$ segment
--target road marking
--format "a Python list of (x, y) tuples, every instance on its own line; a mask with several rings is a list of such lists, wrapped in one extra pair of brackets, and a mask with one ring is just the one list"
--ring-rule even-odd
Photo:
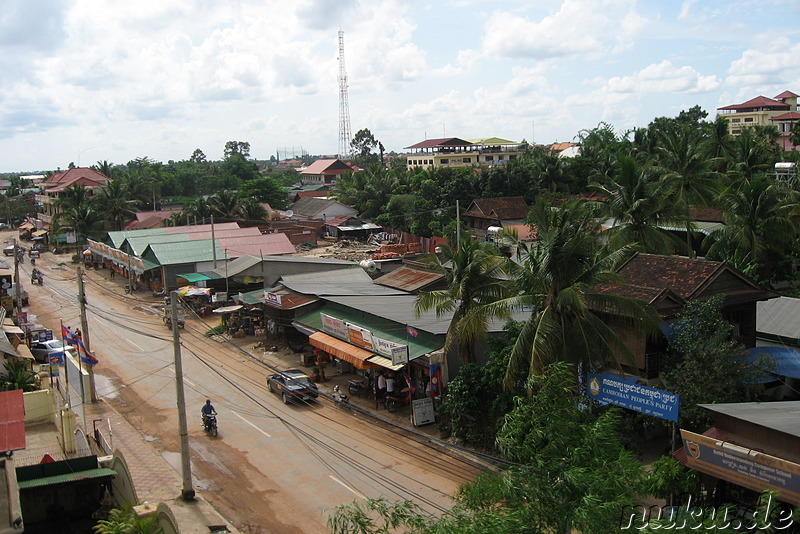
[(329, 479), (330, 478), (334, 481), (342, 486), (346, 489), (351, 492), (358, 497), (365, 500), (368, 498), (355, 490), (343, 482), (332, 475), (329, 475)]
[(251, 426), (263, 434), (267, 437), (271, 438), (272, 436), (254, 424), (237, 413), (232, 411), (232, 413), (238, 417), (243, 421)]
[(139, 346), (128, 338), (125, 338), (128, 343), (132, 345), (140, 351), (144, 352), (144, 349)]

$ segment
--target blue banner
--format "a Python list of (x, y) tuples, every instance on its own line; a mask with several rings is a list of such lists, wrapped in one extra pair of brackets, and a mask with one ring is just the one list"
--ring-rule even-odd
[[(603, 404), (612, 404), (649, 415), (672, 421), (677, 422), (679, 411), (679, 395), (627, 381), (617, 374), (606, 372), (598, 374), (594, 373), (587, 373), (587, 396)], [(639, 378), (633, 375), (633, 379)]]

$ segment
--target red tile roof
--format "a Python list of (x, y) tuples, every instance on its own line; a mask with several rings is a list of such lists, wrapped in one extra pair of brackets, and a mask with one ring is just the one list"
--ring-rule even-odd
[(111, 179), (100, 172), (90, 168), (73, 168), (60, 173), (55, 173), (41, 183), (46, 187), (62, 183), (73, 182), (78, 178), (84, 178), (104, 185)]
[(441, 138), (437, 139), (428, 139), (405, 148), (405, 149), (428, 148), (453, 147), (466, 147), (473, 146), (473, 143), (459, 138)]
[(792, 92), (787, 90), (774, 97), (775, 100), (780, 100), (790, 98), (800, 98), (800, 95), (798, 95)]
[(773, 117), (769, 119), (773, 121), (792, 120), (796, 120), (800, 119), (800, 113), (796, 112), (790, 112), (774, 117)]
[(23, 396), (23, 391), (19, 389), (15, 390), (0, 392), (0, 452), (24, 449), (26, 447), (25, 430), (25, 414)]
[(744, 103), (717, 108), (720, 110), (742, 110), (754, 108), (763, 108), (765, 107), (777, 109), (789, 109), (790, 105), (763, 96), (759, 96)]

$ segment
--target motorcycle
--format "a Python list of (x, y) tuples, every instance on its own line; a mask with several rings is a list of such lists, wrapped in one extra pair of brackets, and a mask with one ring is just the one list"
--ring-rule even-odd
[(386, 409), (391, 413), (396, 412), (400, 407), (410, 405), (410, 391), (406, 388), (398, 393), (387, 394), (385, 400)]
[(348, 391), (351, 396), (357, 396), (363, 392), (366, 396), (371, 390), (371, 389), (364, 380), (354, 380), (350, 379), (348, 382)]
[(215, 414), (207, 414), (203, 422), (204, 431), (211, 434), (212, 436), (216, 437), (218, 434), (217, 419)]
[(348, 404), (348, 396), (341, 392), (339, 385), (335, 385), (333, 389), (333, 399), (335, 403), (340, 404)]
[(41, 272), (35, 269), (34, 270), (31, 275), (31, 284), (34, 285), (34, 284), (43, 285), (43, 276)]

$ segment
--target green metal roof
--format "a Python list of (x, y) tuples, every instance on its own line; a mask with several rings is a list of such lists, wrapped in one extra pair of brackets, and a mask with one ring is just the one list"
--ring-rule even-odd
[(48, 476), (39, 478), (35, 478), (18, 482), (19, 488), (24, 489), (63, 484), (74, 482), (79, 482), (87, 480), (112, 477), (116, 476), (116, 471), (108, 468), (96, 468), (87, 470), (73, 472), (64, 474)]
[[(212, 261), (216, 255), (217, 260), (227, 260), (228, 258), (224, 251), (216, 241), (208, 239), (204, 240), (189, 241), (170, 243), (153, 243), (146, 248), (142, 255), (143, 258), (162, 266)], [(212, 250), (212, 246), (216, 249), (216, 254)]]
[(128, 244), (128, 249), (133, 251), (133, 255), (141, 255), (148, 245), (159, 243), (172, 243), (176, 242), (191, 241), (188, 235), (184, 233), (174, 233), (166, 234), (142, 236), (128, 237), (123, 241)]
[(294, 321), (322, 332), (322, 322), (320, 312), (372, 331), (373, 336), (389, 341), (400, 344), (408, 345), (410, 359), (425, 355), (442, 348), (444, 343), (444, 337), (433, 335), (418, 329), (418, 336), (414, 338), (407, 335), (407, 325), (399, 323), (393, 323), (386, 320), (357, 310), (344, 308), (334, 305), (326, 304), (325, 306), (312, 312), (297, 316)]
[(147, 236), (153, 236), (165, 234), (167, 229), (163, 228), (141, 229), (134, 230), (112, 231), (108, 232), (108, 237), (115, 249), (116, 248), (120, 248), (126, 239)]

